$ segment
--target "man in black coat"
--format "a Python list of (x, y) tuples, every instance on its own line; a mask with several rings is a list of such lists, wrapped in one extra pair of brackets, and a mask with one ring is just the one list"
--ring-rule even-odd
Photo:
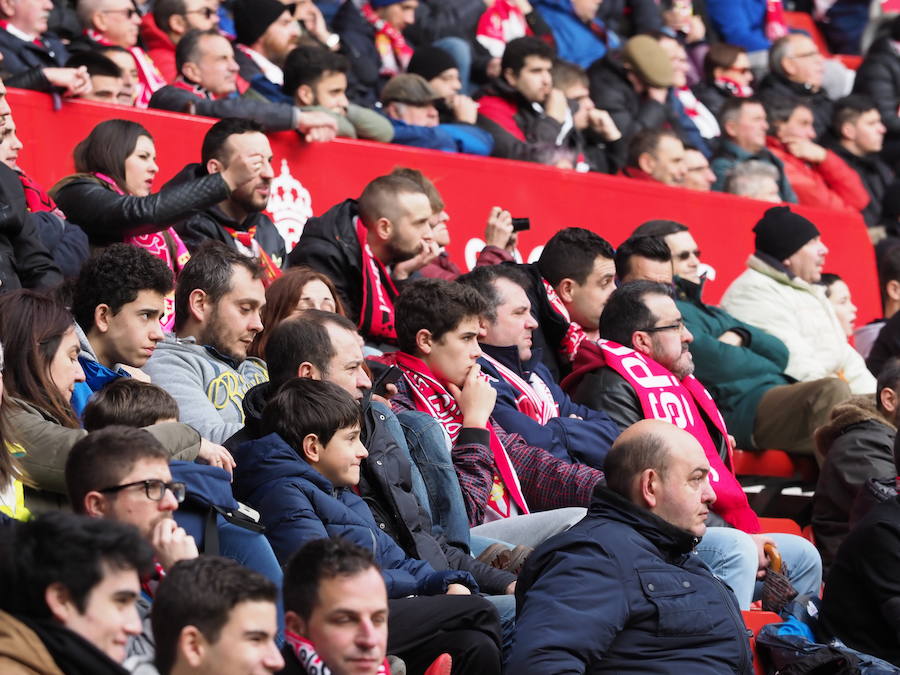
[(886, 129), (880, 112), (874, 101), (866, 96), (855, 94), (841, 99), (835, 103), (832, 130), (834, 137), (826, 144), (858, 174), (871, 199), (862, 214), (869, 228), (883, 226), (889, 234), (897, 234), (897, 222), (884, 217), (884, 199), (895, 178), (894, 171), (878, 156), (883, 147)]
[(176, 230), (190, 251), (197, 249), (208, 239), (217, 240), (247, 255), (260, 258), (268, 272), (283, 267), (286, 255), (284, 240), (271, 220), (263, 211), (267, 205), (274, 173), (271, 164), (272, 153), (267, 139), (260, 125), (250, 120), (227, 118), (213, 125), (205, 136), (202, 149), (202, 163), (189, 165), (173, 181), (180, 181), (183, 176), (193, 178), (226, 170), (235, 154), (259, 153), (261, 168), (256, 178), (231, 192), (228, 199), (195, 214), (176, 226)]
[(3, 69), (9, 73), (16, 74), (35, 68), (62, 68), (68, 59), (68, 51), (60, 39), (54, 34), (48, 31), (49, 4), (38, 0), (20, 0), (16, 2), (6, 2), (0, 5), (0, 47)]
[(891, 22), (890, 34), (881, 38), (872, 44), (857, 72), (854, 84), (853, 92), (869, 96), (877, 105), (887, 130), (886, 143), (883, 153), (884, 160), (893, 166), (900, 157), (900, 117), (898, 117), (898, 105), (900, 105), (900, 50), (896, 47), (900, 37), (900, 16)]

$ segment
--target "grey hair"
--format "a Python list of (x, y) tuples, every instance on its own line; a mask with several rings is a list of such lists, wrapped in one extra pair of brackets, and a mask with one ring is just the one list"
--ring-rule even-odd
[(771, 164), (758, 160), (747, 160), (736, 164), (728, 174), (725, 184), (725, 192), (736, 195), (751, 197), (759, 192), (762, 188), (761, 181), (768, 178), (778, 181), (779, 177), (778, 170)]
[(791, 55), (791, 35), (786, 35), (775, 41), (769, 51), (769, 70), (777, 75), (784, 76), (784, 69), (782, 64), (783, 60)]

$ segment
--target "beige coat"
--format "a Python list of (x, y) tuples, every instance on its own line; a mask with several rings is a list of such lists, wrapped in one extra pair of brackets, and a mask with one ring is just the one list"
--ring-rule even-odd
[(12, 616), (4, 611), (0, 611), (0, 673), (7, 675), (63, 675), (51, 655), (35, 632)]
[(738, 319), (762, 329), (780, 339), (788, 348), (790, 358), (784, 373), (800, 381), (810, 381), (831, 376), (844, 377), (854, 394), (874, 393), (876, 389), (876, 380), (868, 370), (862, 357), (847, 341), (830, 301), (825, 296), (823, 287), (808, 283), (796, 277), (791, 278), (783, 271), (752, 255), (748, 260), (748, 268), (728, 288), (721, 301), (721, 307)]

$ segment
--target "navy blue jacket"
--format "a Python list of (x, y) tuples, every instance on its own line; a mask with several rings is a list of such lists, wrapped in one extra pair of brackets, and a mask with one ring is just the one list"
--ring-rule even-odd
[(449, 583), (460, 583), (477, 592), (478, 587), (469, 572), (453, 570), (436, 571), (429, 563), (407, 557), (403, 550), (387, 535), (378, 528), (367, 505), (361, 498), (347, 488), (336, 488), (324, 477), (303, 460), (275, 433), (241, 444), (235, 454), (237, 465), (233, 485), (235, 497), (259, 511), (261, 523), (266, 527), (266, 534), (280, 563), (284, 565), (295, 551), (310, 540), (339, 536), (371, 550), (382, 571), (390, 598), (401, 598), (410, 595), (435, 595), (444, 593)]
[(62, 41), (52, 33), (45, 33), (42, 37), (44, 47), (32, 42), (27, 42), (15, 36), (7, 30), (0, 28), (0, 53), (3, 57), (2, 62), (2, 69), (8, 74), (18, 74), (36, 68), (63, 67), (69, 57), (69, 53)]
[(604, 487), (596, 487), (587, 517), (570, 529), (545, 541), (528, 559), (517, 583), (517, 623), (515, 640), (507, 660), (505, 671), (522, 675), (534, 674), (613, 673), (717, 675), (732, 673), (751, 674), (753, 669), (746, 630), (734, 595), (691, 550), (699, 540)]
[[(527, 381), (529, 373), (533, 372), (546, 383), (559, 407), (559, 416), (542, 425), (527, 415), (518, 411), (516, 405), (517, 393), (514, 387), (504, 380), (493, 364), (483, 358), (478, 360), (483, 372), (489, 376), (498, 396), (492, 417), (507, 432), (520, 434), (530, 445), (543, 448), (558, 458), (570, 462), (578, 462), (602, 470), (606, 454), (620, 432), (619, 428), (606, 413), (574, 402), (569, 397), (556, 383), (549, 369), (542, 361), (541, 349), (533, 349), (531, 359), (526, 362), (519, 361), (517, 347), (498, 347), (481, 343), (482, 351), (512, 370)], [(581, 419), (573, 418), (569, 415), (575, 415)]]

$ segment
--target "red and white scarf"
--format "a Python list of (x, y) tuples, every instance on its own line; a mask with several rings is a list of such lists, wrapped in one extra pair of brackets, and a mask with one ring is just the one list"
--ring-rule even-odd
[(367, 337), (375, 337), (394, 343), (397, 337), (394, 322), (394, 301), (399, 294), (385, 267), (373, 254), (367, 240), (368, 230), (357, 216), (355, 222), (357, 237), (361, 249), (362, 261), (362, 296), (358, 326), (362, 334)]
[[(398, 367), (402, 372), (405, 380), (409, 387), (417, 410), (428, 414), (441, 424), (449, 436), (451, 444), (455, 443), (463, 427), (463, 415), (455, 398), (450, 394), (445, 385), (422, 360), (400, 351), (384, 355), (379, 360)], [(487, 428), (490, 435), (490, 448), (494, 461), (493, 485), (488, 501), (489, 514), (487, 520), (503, 519), (515, 515), (514, 508), (525, 514), (530, 513), (516, 472), (505, 449), (489, 422)]]
[(275, 263), (264, 248), (259, 243), (255, 238), (257, 229), (255, 225), (246, 230), (238, 230), (234, 228), (223, 226), (230, 236), (246, 250), (252, 257), (257, 257), (265, 272), (265, 276), (263, 279), (264, 284), (267, 288), (274, 281), (282, 276), (282, 271), (277, 263)]
[[(705, 413), (729, 444), (728, 459), (732, 465), (732, 453), (724, 420), (709, 393), (692, 374), (680, 381), (669, 371), (652, 359), (629, 348), (607, 340), (597, 343), (588, 343), (582, 348), (576, 370), (566, 379), (579, 378), (603, 364), (612, 368), (632, 386), (639, 399), (646, 418), (666, 421), (690, 433), (702, 446), (710, 466), (709, 479), (717, 498), (711, 508), (731, 525), (748, 533), (758, 533), (760, 529), (758, 518), (750, 507), (744, 492), (731, 470), (724, 464), (700, 411)], [(564, 389), (569, 385), (564, 379)]]
[[(152, 233), (141, 235), (123, 237), (124, 242), (144, 249), (167, 264), (176, 277), (190, 259), (190, 255), (186, 246), (178, 234), (171, 226)], [(164, 329), (168, 331), (174, 330), (174, 288), (165, 298), (165, 309), (160, 321)], [(125, 195), (125, 193), (110, 176), (97, 172), (91, 174), (101, 181), (118, 194)]]
[(17, 170), (16, 172), (23, 187), (26, 203), (26, 207), (29, 212), (49, 212), (65, 220), (65, 216), (54, 201), (43, 189), (21, 170)]
[(380, 74), (389, 77), (406, 71), (413, 54), (413, 50), (407, 43), (401, 32), (379, 17), (368, 1), (360, 10), (363, 16), (375, 29), (375, 46), (381, 58)]
[(785, 20), (784, 11), (782, 0), (767, 0), (766, 6), (765, 23), (765, 32), (766, 38), (773, 42), (788, 34), (788, 28)]
[[(138, 73), (138, 81), (136, 89), (136, 99), (134, 105), (139, 108), (147, 108), (150, 100), (154, 92), (168, 84), (156, 67), (148, 54), (141, 47), (135, 46), (127, 49), (135, 61)], [(92, 40), (106, 46), (115, 46), (109, 40), (99, 33), (92, 29), (86, 29), (85, 34)]]
[(483, 352), (482, 357), (494, 366), (504, 380), (512, 386), (517, 392), (516, 403), (517, 410), (543, 425), (551, 419), (559, 417), (559, 406), (546, 383), (532, 371), (527, 381), (514, 371)]
[(546, 280), (542, 279), (543, 286), (550, 304), (569, 324), (569, 325), (559, 347), (560, 354), (569, 362), (573, 362), (581, 345), (587, 338), (585, 331), (580, 325), (572, 321), (567, 309), (553, 287)]
[[(331, 671), (318, 654), (313, 644), (305, 638), (288, 630), (285, 630), (285, 640), (290, 647), (304, 672), (310, 675), (331, 675)], [(376, 675), (390, 675), (391, 672), (386, 658), (377, 671)]]

